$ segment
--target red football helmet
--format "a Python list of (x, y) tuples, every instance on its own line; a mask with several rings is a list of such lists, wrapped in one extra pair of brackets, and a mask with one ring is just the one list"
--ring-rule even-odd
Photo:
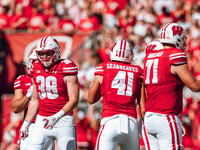
[(160, 36), (159, 40), (161, 43), (165, 43), (174, 44), (176, 47), (177, 48), (184, 50), (182, 51), (186, 50), (186, 45), (187, 47), (186, 43), (187, 37), (186, 38), (184, 30), (179, 24), (175, 23), (170, 23), (166, 25), (161, 29), (161, 38)]
[(110, 58), (111, 60), (115, 60), (117, 61), (131, 63), (131, 62), (133, 58), (134, 52), (133, 54), (133, 49), (129, 42), (128, 42), (124, 40), (119, 40), (121, 41), (116, 42), (110, 50)]
[[(49, 67), (50, 66), (60, 58), (60, 46), (58, 42), (54, 37), (50, 36), (45, 36), (47, 37), (44, 37), (39, 41), (37, 46), (36, 51), (38, 58), (42, 63), (45, 67)], [(43, 55), (45, 55), (46, 54), (45, 58)]]

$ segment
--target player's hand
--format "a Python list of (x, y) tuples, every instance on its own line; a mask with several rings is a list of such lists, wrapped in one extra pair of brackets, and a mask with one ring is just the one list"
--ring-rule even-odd
[(28, 129), (31, 123), (25, 120), (22, 125), (19, 133), (19, 143), (22, 139), (23, 141), (27, 136), (28, 138)]
[(54, 126), (63, 115), (65, 114), (64, 111), (60, 110), (62, 111), (60, 111), (57, 113), (55, 115), (44, 118), (43, 121), (45, 121), (44, 126), (45, 129), (53, 129)]
[(26, 97), (27, 96), (29, 98), (31, 98), (33, 91), (33, 85), (31, 85), (27, 91)]
[(186, 132), (185, 127), (181, 124), (182, 133), (182, 137), (185, 136)]
[(49, 116), (51, 117), (48, 117), (42, 120), (45, 121), (44, 128), (48, 129), (52, 129), (59, 119), (58, 118), (54, 116)]

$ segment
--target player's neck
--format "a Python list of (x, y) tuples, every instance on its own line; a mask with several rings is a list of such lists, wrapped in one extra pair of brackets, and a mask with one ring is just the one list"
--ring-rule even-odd
[(164, 48), (176, 48), (174, 44), (163, 43)]

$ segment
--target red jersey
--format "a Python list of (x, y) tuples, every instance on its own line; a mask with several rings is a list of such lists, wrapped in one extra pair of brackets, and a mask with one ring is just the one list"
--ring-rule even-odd
[(76, 27), (76, 23), (75, 25), (74, 21), (65, 19), (61, 19), (59, 22), (59, 25), (58, 25), (61, 30), (62, 28), (62, 30), (67, 32), (71, 32), (75, 31)]
[(183, 90), (184, 85), (180, 79), (176, 76), (171, 73), (170, 66), (173, 65), (177, 65), (186, 64), (187, 62), (187, 58), (185, 54), (182, 50), (174, 48), (169, 48), (171, 49), (165, 49), (153, 51), (148, 51), (150, 52), (146, 54), (146, 56), (144, 60), (144, 82), (146, 87), (147, 93), (147, 97), (146, 104), (145, 108), (147, 112), (152, 112), (165, 114), (172, 115), (177, 115), (181, 113), (182, 112)]
[(116, 16), (118, 11), (119, 11), (119, 3), (113, 0), (111, 0), (107, 2), (106, 5), (107, 10), (106, 11), (107, 14), (111, 14), (115, 16)]
[(21, 23), (14, 29), (27, 29), (27, 23), (26, 18), (28, 21), (28, 18), (27, 18), (23, 15), (16, 14), (12, 16), (10, 22), (10, 27), (14, 27), (12, 26), (21, 19), (23, 18), (25, 20), (23, 22), (19, 22)]
[(3, 30), (8, 28), (9, 27), (10, 17), (6, 14), (0, 14), (0, 29), (2, 29)]
[(40, 15), (36, 14), (38, 15), (34, 15), (30, 18), (29, 23), (29, 27), (34, 30), (41, 29), (41, 24), (46, 21), (45, 20), (45, 18), (44, 20), (45, 16), (41, 14)]
[(80, 20), (79, 27), (78, 25), (79, 30), (84, 32), (88, 32), (92, 31), (97, 30), (100, 28), (100, 23), (97, 17), (95, 16), (91, 16), (90, 18), (86, 19), (84, 19)]
[(23, 93), (23, 95), (26, 95), (27, 93), (27, 91), (32, 84), (31, 78), (30, 75), (26, 74), (24, 75), (20, 75), (14, 82), (14, 90), (17, 89), (22, 89)]
[(69, 99), (67, 91), (67, 86), (63, 78), (66, 76), (73, 75), (77, 75), (78, 71), (77, 67), (73, 61), (69, 60), (63, 60), (61, 59), (56, 62), (55, 63), (51, 68), (47, 69), (44, 68), (41, 62), (37, 61), (33, 64), (31, 70), (31, 74), (36, 85), (36, 89), (38, 93), (39, 103), (39, 110), (38, 114), (42, 116), (49, 116), (53, 115), (62, 109), (65, 104), (69, 101)]
[(98, 50), (98, 54), (100, 58), (103, 62), (111, 60), (110, 59), (109, 50), (111, 49), (107, 48), (99, 48)]
[[(27, 94), (27, 90), (29, 89), (32, 84), (31, 76), (28, 74), (24, 74), (26, 75), (21, 75), (15, 80), (14, 85), (14, 90), (18, 89), (22, 89), (23, 95), (26, 95)], [(28, 105), (24, 112), (24, 117), (25, 117), (27, 113)], [(34, 124), (35, 120), (35, 118), (33, 121)]]
[(128, 64), (119, 62), (104, 62), (98, 66), (95, 72), (95, 75), (99, 75), (103, 77), (103, 79), (101, 87), (101, 94), (103, 97), (103, 99), (102, 118), (107, 117), (109, 117), (118, 114), (124, 114), (132, 117), (137, 118), (136, 107), (135, 100), (141, 89), (142, 75), (142, 69), (138, 66)]
[(80, 146), (88, 147), (89, 145), (88, 135), (89, 125), (87, 117), (84, 118), (84, 119), (79, 122), (76, 122), (77, 134), (77, 145)]

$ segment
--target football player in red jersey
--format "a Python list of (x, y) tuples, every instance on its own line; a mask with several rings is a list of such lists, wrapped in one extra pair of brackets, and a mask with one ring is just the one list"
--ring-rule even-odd
[(146, 88), (147, 97), (146, 98), (144, 123), (148, 138), (149, 139), (150, 149), (172, 150), (177, 149), (183, 149), (182, 140), (182, 133), (184, 136), (184, 128), (180, 125), (182, 124), (178, 116), (182, 112), (183, 102), (183, 89), (184, 85), (188, 86), (192, 91), (196, 92), (200, 91), (200, 81), (196, 80), (190, 71), (187, 64), (187, 58), (184, 52), (186, 48), (186, 42), (187, 38), (184, 31), (182, 27), (176, 23), (171, 23), (164, 26), (161, 30), (161, 36), (158, 40), (163, 44), (163, 49), (159, 50), (149, 50), (145, 57), (144, 62), (144, 76), (143, 80)]
[(114, 45), (110, 50), (110, 57), (111, 61), (101, 63), (97, 68), (95, 72), (95, 77), (92, 85), (89, 91), (88, 96), (88, 100), (90, 104), (97, 102), (102, 95), (103, 101), (102, 114), (101, 125), (98, 136), (96, 144), (96, 150), (112, 150), (116, 148), (117, 144), (119, 144), (122, 150), (139, 150), (139, 137), (137, 117), (136, 110), (136, 98), (139, 104), (141, 96), (142, 88), (142, 81), (143, 77), (142, 70), (139, 66), (131, 65), (132, 60), (134, 55), (132, 46), (125, 40), (121, 40), (114, 44)]
[(50, 36), (46, 36), (41, 39), (38, 43), (36, 50), (38, 60), (32, 64), (31, 73), (33, 84), (33, 93), (32, 97), (28, 111), (25, 121), (24, 128), (20, 131), (25, 134), (23, 138), (27, 137), (28, 127), (33, 118), (37, 114), (35, 125), (35, 132), (31, 135), (30, 139), (30, 145), (28, 146), (28, 150), (41, 150), (43, 149), (55, 140), (57, 141), (58, 149), (61, 150), (71, 149), (74, 150), (76, 149), (76, 127), (73, 115), (73, 109), (78, 106), (79, 94), (79, 87), (77, 75), (78, 71), (77, 67), (73, 61), (68, 59), (66, 60), (60, 58), (60, 45), (54, 37)]
[[(27, 111), (28, 107), (27, 107), (32, 95), (33, 89), (33, 87), (30, 74), (30, 70), (33, 62), (37, 60), (37, 58), (35, 50), (33, 50), (29, 55), (27, 60), (25, 63), (25, 64), (27, 68), (27, 74), (21, 75), (15, 80), (14, 85), (14, 96), (11, 102), (11, 105), (13, 112), (18, 113), (24, 111), (24, 116), (26, 116)], [(30, 138), (22, 138), (21, 140), (21, 137), (23, 133), (20, 132), (19, 139), (20, 146), (20, 150), (26, 150), (28, 146)], [(30, 136), (34, 131), (35, 121), (35, 118), (30, 125), (29, 128), (29, 132)], [(48, 150), (50, 150), (54, 149), (54, 143), (53, 143), (49, 146)], [(23, 127), (24, 126), (20, 127), (23, 128)]]
[[(141, 116), (139, 120), (139, 131), (141, 135), (144, 142), (144, 145), (146, 150), (150, 150), (149, 140), (148, 137), (148, 132), (147, 134), (146, 129), (144, 125), (144, 121), (145, 109), (145, 101), (141, 101), (140, 103), (142, 108), (143, 108), (143, 110)], [(150, 42), (145, 48), (145, 51), (146, 55), (151, 52), (154, 51), (158, 50), (162, 50), (163, 48), (162, 42), (161, 44), (159, 41), (154, 41)], [(142, 99), (145, 100), (147, 99)]]

